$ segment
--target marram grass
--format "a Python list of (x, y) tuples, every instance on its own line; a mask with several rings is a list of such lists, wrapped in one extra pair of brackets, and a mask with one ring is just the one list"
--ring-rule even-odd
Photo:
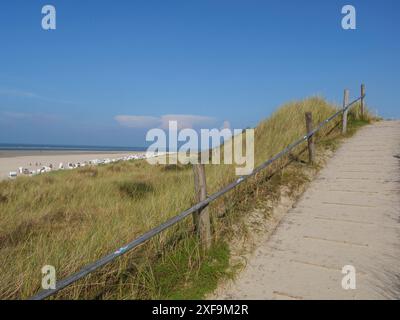
[[(19, 299), (28, 298), (40, 290), (42, 265), (54, 265), (57, 272), (57, 279), (61, 279), (79, 270), (86, 265), (106, 255), (195, 203), (194, 195), (193, 174), (190, 166), (153, 166), (144, 161), (133, 161), (68, 171), (60, 171), (33, 177), (0, 182), (0, 299)], [(200, 298), (215, 288), (220, 277), (233, 276), (229, 266), (229, 248), (226, 242), (232, 225), (238, 224), (245, 213), (254, 207), (260, 194), (273, 193), (272, 189), (262, 189), (270, 174), (278, 169), (287, 159), (282, 159), (260, 176), (247, 182), (211, 206), (212, 228), (214, 239), (213, 247), (207, 255), (202, 254), (193, 231), (192, 221), (190, 217), (145, 244), (58, 293), (54, 298), (71, 299), (105, 299)], [(276, 154), (305, 133), (304, 112), (312, 111), (314, 124), (321, 122), (338, 109), (321, 98), (310, 98), (299, 102), (293, 102), (281, 107), (267, 119), (260, 123), (255, 130), (255, 160), (257, 165)], [(235, 179), (233, 165), (211, 165), (206, 168), (207, 174), (208, 194), (213, 193)], [(297, 175), (279, 175), (278, 183), (295, 187), (301, 176)], [(339, 122), (339, 117), (316, 137), (322, 139)], [(358, 105), (350, 113), (350, 121), (359, 119)]]

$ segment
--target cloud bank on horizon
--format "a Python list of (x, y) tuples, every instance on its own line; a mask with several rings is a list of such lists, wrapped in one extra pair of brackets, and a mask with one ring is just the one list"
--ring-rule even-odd
[[(143, 129), (159, 128), (164, 129), (169, 129), (169, 121), (176, 121), (178, 125), (178, 129), (192, 128), (205, 127), (209, 127), (217, 125), (217, 119), (213, 117), (195, 115), (175, 114), (167, 114), (159, 117), (150, 116), (128, 115), (117, 115), (114, 119), (122, 126), (130, 128)], [(228, 123), (226, 120), (224, 124)]]

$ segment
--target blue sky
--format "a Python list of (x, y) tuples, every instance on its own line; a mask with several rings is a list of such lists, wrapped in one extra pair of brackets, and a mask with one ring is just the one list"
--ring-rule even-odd
[[(398, 0), (358, 0), (340, 1), (300, 0), (283, 1), (229, 0), (99, 1), (85, 0), (41, 1), (3, 0), (0, 6), (0, 142), (134, 146), (143, 146), (147, 127), (163, 126), (166, 120), (176, 116), (189, 126), (220, 127), (228, 122), (232, 128), (243, 128), (255, 125), (283, 103), (316, 94), (324, 96), (331, 101), (340, 103), (344, 87), (350, 88), (352, 98), (358, 95), (361, 81), (367, 85), (367, 102), (383, 116), (400, 118), (397, 92), (400, 87), (400, 45), (398, 38), (400, 27), (400, 4)], [(57, 11), (57, 30), (45, 31), (41, 28), (41, 7), (46, 4), (53, 4)], [(341, 25), (341, 8), (348, 3), (354, 5), (357, 11), (357, 30), (342, 30)]]

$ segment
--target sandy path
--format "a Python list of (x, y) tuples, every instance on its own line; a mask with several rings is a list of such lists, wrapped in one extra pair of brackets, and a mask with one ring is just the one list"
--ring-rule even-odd
[[(343, 144), (295, 206), (285, 216), (271, 237), (263, 240), (250, 259), (245, 269), (234, 282), (227, 284), (217, 292), (217, 298), (224, 299), (400, 299), (400, 160), (395, 156), (400, 154), (400, 121), (395, 122), (382, 122), (362, 128), (355, 136)], [(346, 290), (342, 289), (342, 267), (350, 264), (356, 268), (356, 290)]]
[(31, 170), (34, 169), (38, 169), (45, 165), (52, 164), (54, 168), (58, 168), (58, 167), (61, 162), (65, 165), (69, 162), (74, 163), (88, 161), (95, 159), (104, 159), (109, 158), (109, 159), (122, 157), (135, 154), (139, 152), (119, 153), (93, 153), (95, 152), (87, 153), (68, 153), (62, 152), (59, 154), (40, 154), (25, 156), (4, 157), (0, 158), (0, 180), (7, 178), (10, 171), (17, 171), (19, 167), (27, 168)]

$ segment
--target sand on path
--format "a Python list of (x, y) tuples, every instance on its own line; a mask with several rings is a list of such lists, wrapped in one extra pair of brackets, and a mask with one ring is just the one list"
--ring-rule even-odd
[[(362, 128), (357, 134), (342, 145), (313, 182), (293, 208), (288, 211), (272, 235), (263, 239), (249, 259), (246, 267), (234, 282), (225, 283), (216, 292), (214, 298), (223, 299), (400, 299), (400, 121), (383, 121)], [(355, 289), (344, 290), (342, 284), (343, 279), (347, 274), (342, 273), (344, 266), (351, 266), (355, 269)], [(346, 281), (345, 284), (354, 284)]]

